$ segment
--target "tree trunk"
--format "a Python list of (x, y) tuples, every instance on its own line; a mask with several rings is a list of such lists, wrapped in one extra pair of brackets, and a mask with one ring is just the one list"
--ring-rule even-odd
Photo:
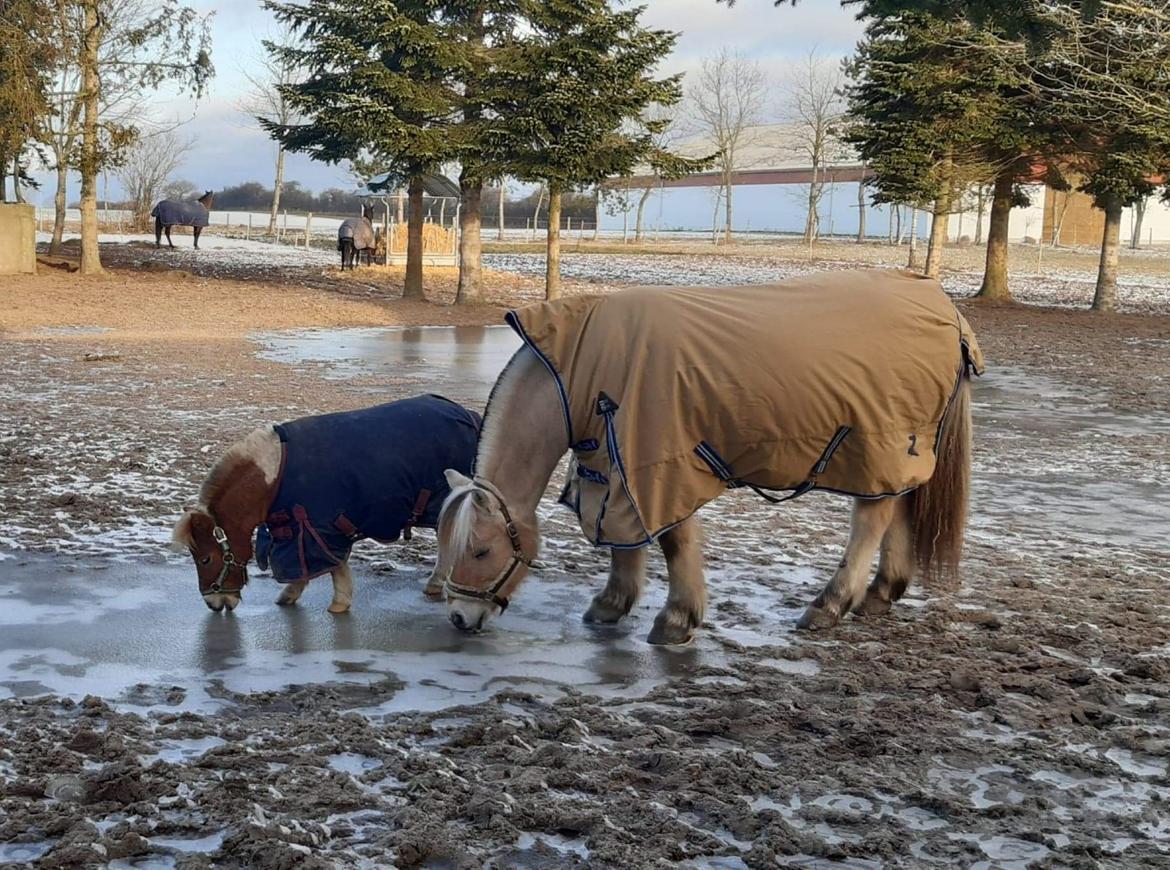
[[(7, 183), (6, 172), (0, 169), (0, 203), (8, 203), (7, 192)], [(2, 151), (0, 151), (0, 167), (7, 166), (7, 155)]]
[(901, 246), (903, 237), (902, 224), (902, 207), (900, 203), (893, 207), (894, 225), (894, 235), (891, 243), (897, 246)]
[(400, 225), (405, 223), (405, 207), (406, 193), (403, 189), (399, 189), (396, 197), (397, 223)]
[(560, 298), (560, 273), (559, 269), (560, 249), (559, 225), (561, 217), (561, 191), (553, 186), (549, 187), (549, 202), (547, 244), (546, 281), (546, 299), (551, 300)]
[(506, 188), (501, 178), (499, 189), (498, 214), (498, 221), (497, 240), (501, 242), (505, 240), (505, 234), (504, 230), (505, 220), (505, 204)]
[(987, 249), (983, 281), (977, 296), (998, 301), (1006, 301), (1012, 299), (1008, 284), (1008, 238), (1014, 171), (1008, 170), (1000, 174), (995, 181), (988, 227)]
[(282, 194), (285, 158), (285, 148), (278, 146), (273, 194), (268, 231), (269, 235), (275, 235), (276, 231), (280, 200)]
[(25, 201), (20, 184), (21, 175), (20, 160), (19, 152), (12, 160), (12, 174), (14, 201), (17, 203), (24, 203)]
[(466, 170), (460, 180), (462, 206), (460, 214), (459, 271), (456, 304), (481, 302), (483, 293), (482, 278), (481, 209), (483, 185), (481, 180), (466, 178)]
[(57, 178), (57, 185), (54, 198), (54, 226), (48, 254), (59, 257), (62, 244), (63, 232), (66, 217), (67, 195), (67, 169), (63, 160), (58, 160), (56, 172)]
[(1115, 196), (1109, 198), (1104, 207), (1105, 219), (1098, 274), (1092, 310), (1111, 312), (1116, 310), (1117, 278), (1119, 259), (1121, 220), (1123, 207), (1120, 199)]
[(818, 211), (818, 187), (816, 179), (816, 171), (814, 167), (814, 175), (812, 183), (810, 183), (807, 201), (806, 222), (803, 241), (810, 245), (816, 240), (818, 233), (819, 216)]
[(636, 217), (635, 234), (635, 244), (641, 244), (643, 239), (643, 228), (644, 208), (650, 196), (654, 191), (653, 186), (648, 186), (643, 192), (639, 200)]
[(539, 230), (539, 215), (543, 204), (545, 189), (543, 183), (538, 190), (538, 198), (532, 220), (532, 231), (534, 235)]
[(912, 270), (917, 269), (917, 236), (918, 208), (915, 206), (911, 208), (909, 227), (909, 239), (908, 268)]
[(932, 219), (925, 269), (925, 275), (936, 279), (940, 276), (944, 245), (946, 241), (951, 205), (952, 194), (948, 185), (940, 196), (935, 202)]
[(423, 282), (423, 255), (424, 191), (422, 176), (415, 176), (410, 179), (408, 191), (409, 211), (407, 246), (407, 259), (403, 299), (424, 299)]
[(81, 181), (81, 239), (80, 272), (86, 275), (99, 274), (103, 271), (98, 248), (97, 192), (97, 178), (99, 169), (98, 136), (100, 84), (98, 74), (99, 52), (101, 41), (98, 0), (84, 0), (84, 36), (81, 59), (84, 112), (80, 161)]
[(602, 198), (600, 184), (595, 190), (595, 202), (594, 213), (595, 223), (592, 237), (593, 241), (597, 241), (599, 232), (601, 212), (601, 206)]
[(1134, 211), (1134, 224), (1131, 242), (1131, 249), (1139, 249), (1141, 232), (1148, 199), (1147, 197), (1141, 197), (1135, 202), (1133, 207)]
[(857, 242), (862, 244), (865, 240), (866, 226), (866, 208), (865, 187), (864, 178), (858, 182), (858, 194), (859, 224), (857, 236)]
[(977, 191), (977, 214), (974, 244), (979, 245), (983, 243), (983, 217), (986, 201), (986, 190), (984, 184), (979, 184)]
[(725, 177), (724, 193), (725, 191), (725, 216), (724, 239), (725, 243), (730, 244), (732, 240), (732, 228), (733, 206), (732, 187), (730, 173)]

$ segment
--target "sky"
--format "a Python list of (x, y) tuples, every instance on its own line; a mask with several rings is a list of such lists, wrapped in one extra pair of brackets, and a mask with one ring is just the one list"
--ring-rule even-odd
[[(278, 31), (273, 18), (257, 0), (187, 0), (200, 14), (213, 13), (212, 59), (217, 71), (206, 96), (197, 102), (162, 91), (144, 95), (159, 122), (184, 122), (178, 133), (193, 144), (177, 176), (192, 181), (198, 188), (214, 190), (253, 179), (271, 185), (275, 150), (270, 140), (237, 106), (248, 90), (245, 72), (256, 68), (265, 51), (260, 41)], [(820, 54), (841, 58), (851, 52), (861, 34), (861, 25), (834, 0), (803, 0), (795, 6), (774, 7), (772, 0), (738, 0), (731, 9), (713, 0), (640, 0), (647, 7), (642, 20), (649, 26), (681, 32), (674, 53), (662, 63), (662, 73), (690, 72), (725, 46), (755, 59), (777, 79), (785, 66), (815, 50)], [(285, 177), (317, 192), (328, 187), (353, 188), (353, 182), (343, 167), (317, 163), (299, 155), (288, 155)], [(47, 206), (52, 203), (53, 183), (46, 174), (41, 190), (29, 197)], [(112, 173), (109, 182), (111, 199), (121, 194)], [(70, 200), (76, 197), (76, 179), (70, 185)]]

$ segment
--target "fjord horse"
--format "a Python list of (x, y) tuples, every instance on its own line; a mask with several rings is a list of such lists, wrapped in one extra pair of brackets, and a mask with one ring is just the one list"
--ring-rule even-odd
[[(449, 576), (447, 592), (449, 619), (459, 629), (475, 633), (505, 609), (529, 569), (535, 565), (540, 541), (536, 507), (569, 444), (565, 440), (568, 400), (548, 358), (525, 345), (512, 358), (496, 382), (487, 407), (472, 478), (452, 470), (446, 474), (452, 489), (439, 520), (439, 573)], [(855, 497), (849, 542), (832, 578), (799, 620), (798, 628), (824, 630), (851, 612), (874, 615), (885, 613), (903, 595), (916, 571), (925, 579), (954, 575), (963, 545), (972, 439), (968, 367), (964, 365), (941, 375), (947, 385), (938, 401), (945, 408), (934, 441), (934, 472), (923, 484), (881, 497)], [(656, 616), (647, 641), (653, 644), (686, 644), (705, 616), (706, 601), (700, 520), (693, 512), (654, 537), (666, 557), (669, 588), (666, 604)], [(583, 615), (587, 623), (615, 623), (628, 614), (645, 586), (647, 548), (614, 548), (608, 581)], [(873, 556), (880, 549), (877, 575), (866, 585)], [(664, 299), (647, 308), (661, 316)], [(603, 350), (621, 359), (620, 344)], [(644, 338), (649, 354), (658, 347), (652, 338)], [(611, 455), (611, 474), (623, 462)], [(920, 456), (910, 439), (910, 457)], [(909, 350), (910, 370), (917, 365)]]

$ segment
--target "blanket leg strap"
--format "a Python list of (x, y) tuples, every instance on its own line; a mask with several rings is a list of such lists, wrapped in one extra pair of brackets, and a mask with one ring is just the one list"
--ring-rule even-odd
[(424, 488), (420, 490), (416, 498), (412, 511), (411, 517), (407, 521), (402, 531), (403, 539), (408, 541), (412, 539), (412, 529), (420, 521), (424, 514), (428, 503), (432, 494), (430, 490)]

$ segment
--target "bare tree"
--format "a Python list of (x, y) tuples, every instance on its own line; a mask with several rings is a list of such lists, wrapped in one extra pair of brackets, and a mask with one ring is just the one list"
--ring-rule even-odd
[(725, 47), (713, 58), (704, 60), (688, 94), (692, 123), (706, 136), (715, 155), (714, 164), (719, 173), (725, 209), (724, 240), (731, 242), (733, 222), (733, 203), (732, 188), (735, 171), (743, 167), (741, 150), (750, 143), (751, 128), (760, 124), (767, 94), (768, 80), (759, 64)]
[(820, 56), (815, 48), (788, 72), (786, 84), (788, 102), (782, 113), (794, 126), (792, 145), (811, 169), (812, 176), (807, 188), (807, 208), (804, 241), (810, 244), (817, 238), (819, 227), (819, 205), (825, 191), (828, 167), (843, 156), (843, 146), (837, 130), (846, 108), (840, 91), (844, 80), (839, 60)]
[(134, 225), (139, 229), (145, 229), (149, 224), (149, 214), (152, 208), (162, 197), (162, 192), (166, 183), (183, 162), (191, 147), (191, 142), (181, 139), (174, 130), (167, 129), (140, 136), (135, 145), (128, 150), (116, 174), (131, 204)]
[[(297, 33), (287, 25), (276, 37), (263, 41), (269, 53), (259, 64), (242, 70), (250, 88), (238, 104), (239, 110), (254, 119), (262, 117), (283, 125), (297, 123), (301, 116), (286, 97), (283, 87), (299, 82), (304, 76), (304, 71), (286, 61), (282, 55), (271, 49), (292, 47), (297, 41)], [(275, 175), (268, 233), (275, 234), (284, 179), (285, 149), (278, 140), (275, 144)]]
[(60, 0), (76, 12), (67, 19), (81, 29), (75, 42), (75, 59), (69, 62), (79, 70), (80, 130), (76, 164), (81, 176), (81, 244), (80, 271), (85, 275), (103, 272), (98, 249), (97, 180), (102, 169), (116, 163), (119, 154), (133, 139), (132, 130), (112, 129), (103, 97), (111, 81), (123, 82), (140, 95), (144, 89), (156, 89), (169, 82), (200, 97), (213, 71), (210, 59), (210, 22), (176, 0), (160, 3), (145, 0)]

